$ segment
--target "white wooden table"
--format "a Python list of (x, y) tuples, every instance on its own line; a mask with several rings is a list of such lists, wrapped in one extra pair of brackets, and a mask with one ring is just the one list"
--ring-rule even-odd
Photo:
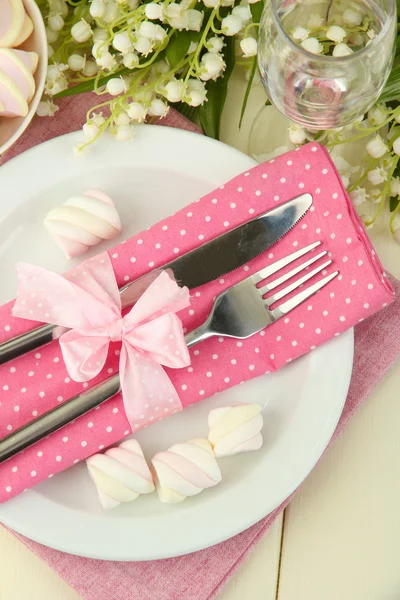
[[(396, 364), (361, 408), (346, 429), (310, 475), (297, 496), (219, 595), (219, 600), (397, 600), (400, 596), (399, 548), (400, 544), (400, 430), (400, 364)], [(80, 600), (80, 596), (9, 533), (0, 528), (0, 600)], [(244, 79), (238, 73), (232, 80), (222, 127), (222, 140), (246, 152), (249, 128), (256, 112), (264, 98), (262, 89), (255, 87), (241, 132), (237, 129), (240, 107), (238, 100), (244, 93)], [(371, 231), (371, 238), (386, 268), (400, 279), (400, 249), (382, 226)]]

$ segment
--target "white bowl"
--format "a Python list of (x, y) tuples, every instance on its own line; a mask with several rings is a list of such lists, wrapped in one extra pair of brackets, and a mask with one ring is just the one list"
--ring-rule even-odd
[(25, 130), (33, 118), (43, 93), (47, 70), (47, 64), (48, 58), (46, 33), (43, 18), (35, 0), (23, 0), (26, 11), (33, 21), (34, 26), (34, 30), (30, 37), (18, 48), (28, 51), (35, 51), (39, 57), (39, 61), (37, 70), (34, 76), (35, 80), (36, 88), (34, 96), (29, 105), (29, 111), (26, 117), (5, 118), (0, 120), (0, 155), (12, 146)]

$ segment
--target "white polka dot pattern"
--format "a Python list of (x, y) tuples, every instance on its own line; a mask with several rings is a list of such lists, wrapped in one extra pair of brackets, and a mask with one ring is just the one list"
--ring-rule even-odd
[[(339, 268), (341, 276), (313, 298), (310, 311), (307, 302), (291, 313), (289, 324), (282, 319), (258, 335), (243, 341), (210, 339), (198, 346), (199, 354), (191, 353), (191, 367), (167, 371), (185, 407), (253, 377), (276, 370), (374, 313), (393, 300), (392, 290), (365, 232), (348, 198), (330, 158), (322, 147), (312, 143), (251, 170), (247, 176), (241, 175), (201, 199), (110, 251), (110, 255), (119, 254), (112, 261), (118, 285), (124, 285), (124, 277), (128, 274), (131, 280), (147, 272), (150, 259), (158, 266), (176, 258), (175, 248), (181, 254), (197, 247), (199, 233), (204, 236), (203, 243), (249, 219), (248, 208), (252, 207), (257, 215), (302, 193), (310, 192), (315, 200), (312, 208), (300, 223), (307, 228), (297, 226), (274, 247), (271, 254), (264, 253), (246, 265), (247, 271), (242, 268), (223, 276), (224, 283), (213, 282), (191, 293), (191, 308), (180, 312), (179, 316), (188, 331), (199, 325), (207, 316), (215, 296), (226, 288), (292, 251), (295, 240), (301, 247), (319, 239), (332, 254), (333, 268)], [(87, 415), (82, 417), (18, 456), (0, 465), (0, 500), (6, 500), (24, 489), (97, 452), (100, 446), (115, 444), (129, 433), (130, 427), (124, 413), (121, 395), (117, 395)], [(33, 410), (37, 416), (66, 399), (82, 391), (83, 385), (69, 379), (62, 360), (57, 342), (0, 367), (0, 437), (32, 419)], [(12, 317), (10, 303), (0, 308), (0, 342), (32, 328), (35, 324)], [(119, 345), (112, 342), (105, 368), (90, 386), (109, 376), (108, 369), (115, 373), (118, 368)], [(301, 191), (298, 186), (300, 182), (305, 184)], [(283, 176), (286, 180), (284, 184), (279, 183)], [(22, 386), (28, 390), (21, 394)], [(323, 168), (329, 171), (322, 176)]]

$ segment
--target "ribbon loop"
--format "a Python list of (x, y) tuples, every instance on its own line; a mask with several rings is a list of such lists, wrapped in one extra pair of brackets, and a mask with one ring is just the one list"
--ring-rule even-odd
[(183, 409), (175, 389), (161, 365), (171, 368), (181, 368), (191, 364), (180, 319), (174, 313), (190, 305), (188, 289), (179, 287), (173, 279), (163, 270), (128, 313), (122, 318), (119, 292), (110, 259), (106, 252), (80, 266), (65, 278), (42, 268), (26, 264), (18, 264), (18, 296), (13, 309), (13, 315), (27, 319), (34, 319), (70, 328), (60, 339), (60, 345), (68, 374), (76, 381), (83, 382), (91, 380), (101, 372), (106, 361), (110, 342), (122, 342), (120, 357), (120, 370), (121, 386), (126, 414), (133, 430), (158, 419), (163, 415)]

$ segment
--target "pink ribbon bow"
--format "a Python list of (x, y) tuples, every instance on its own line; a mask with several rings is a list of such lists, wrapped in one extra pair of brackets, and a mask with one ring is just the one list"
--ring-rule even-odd
[(40, 267), (22, 263), (17, 265), (18, 283), (18, 295), (12, 311), (14, 316), (66, 327), (71, 330), (61, 336), (60, 345), (67, 370), (71, 378), (79, 382), (89, 381), (99, 374), (106, 361), (110, 342), (121, 341), (120, 367), (121, 386), (126, 414), (132, 428), (139, 423), (150, 422), (159, 418), (161, 413), (182, 410), (182, 405), (175, 389), (161, 365), (173, 368), (181, 368), (191, 364), (180, 319), (174, 314), (190, 304), (188, 289), (179, 287), (165, 271), (161, 273), (124, 317), (121, 312), (120, 296), (110, 259), (106, 252), (83, 263), (74, 271), (62, 276)]

